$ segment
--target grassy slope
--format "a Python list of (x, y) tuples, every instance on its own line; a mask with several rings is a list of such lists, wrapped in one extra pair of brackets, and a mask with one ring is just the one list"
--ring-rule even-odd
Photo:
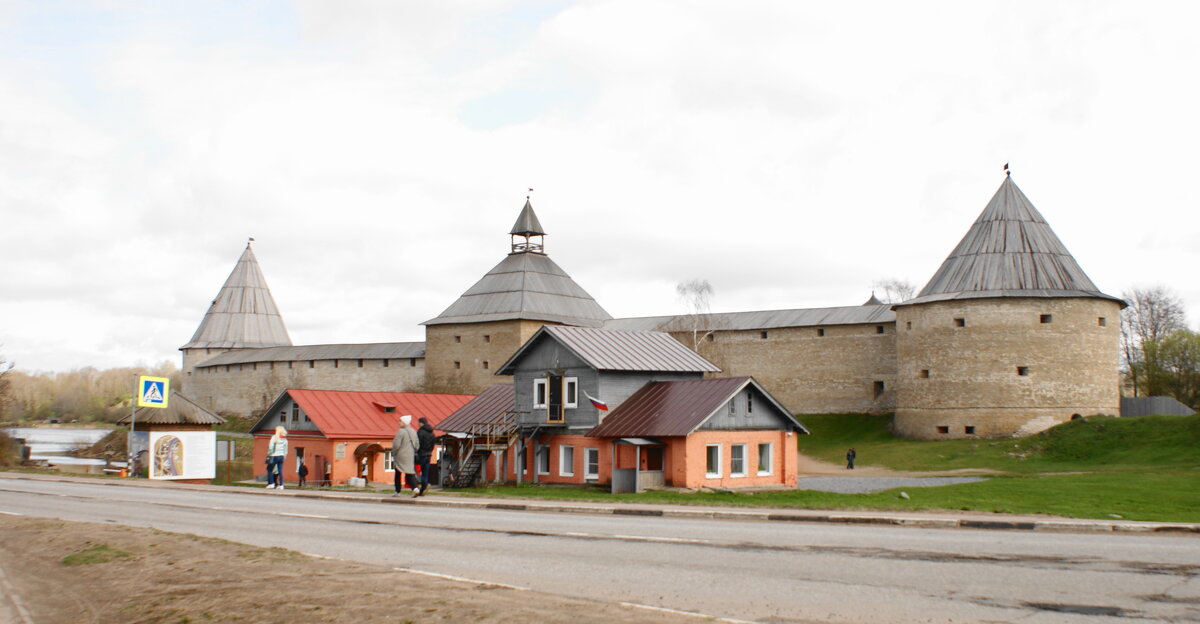
[(540, 498), (674, 503), (715, 505), (898, 510), (944, 509), (1015, 513), (1040, 513), (1083, 518), (1110, 518), (1114, 514), (1126, 519), (1191, 522), (1200, 522), (1200, 417), (1157, 416), (1134, 419), (1097, 418), (1069, 423), (1032, 437), (1022, 439), (921, 442), (894, 438), (887, 430), (887, 417), (854, 415), (802, 416), (813, 435), (800, 438), (801, 452), (828, 461), (841, 461), (848, 446), (857, 448), (860, 464), (880, 465), (899, 470), (950, 470), (962, 468), (988, 468), (1005, 472), (984, 482), (932, 488), (905, 488), (911, 500), (899, 499), (897, 490), (861, 495), (845, 495), (804, 490), (750, 493), (699, 492), (691, 494), (661, 492), (614, 496), (596, 489), (527, 486), (480, 488), (477, 493)]

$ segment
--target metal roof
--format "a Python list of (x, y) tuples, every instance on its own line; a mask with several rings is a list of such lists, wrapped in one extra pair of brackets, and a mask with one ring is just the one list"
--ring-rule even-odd
[(511, 375), (517, 362), (529, 348), (545, 336), (554, 339), (596, 370), (654, 372), (720, 372), (719, 368), (694, 352), (666, 333), (651, 331), (637, 331), (548, 325), (542, 327), (497, 370), (497, 374)]
[(534, 211), (528, 198), (517, 220), (514, 224), (510, 232), (511, 235), (531, 236), (540, 235), (545, 235), (544, 230)]
[(205, 315), (191, 340), (179, 349), (200, 348), (248, 348), (270, 346), (291, 345), (291, 340), (249, 243), (246, 248)]
[[(431, 426), (438, 428), (441, 421), (473, 399), (474, 395), (433, 394), (400, 392), (367, 392), (324, 390), (288, 389), (280, 396), (250, 431), (273, 429), (275, 423), (273, 418), (282, 400), (289, 396), (298, 403), (304, 412), (326, 438), (391, 438), (400, 426), (399, 416), (410, 413), (414, 424), (421, 417), (427, 418)], [(394, 407), (394, 412), (385, 412), (384, 407)]]
[[(143, 424), (181, 424), (212, 425), (225, 423), (225, 419), (205, 409), (177, 391), (172, 390), (169, 395), (166, 408), (142, 407), (137, 409), (132, 416), (135, 420), (135, 426)], [(131, 415), (125, 415), (116, 422), (128, 425), (131, 421)]]
[(505, 413), (514, 409), (515, 405), (514, 385), (510, 383), (500, 383), (492, 385), (445, 419), (439, 424), (438, 428), (446, 432), (469, 432), (472, 425), (498, 421)]
[(916, 298), (897, 304), (902, 305), (954, 299), (1005, 297), (1090, 297), (1122, 301), (1098, 290), (1037, 210), (1009, 176), (1003, 183), (963, 238)]
[(511, 253), (437, 317), (422, 324), (427, 325), (480, 322), (519, 319), (536, 320), (597, 327), (612, 317), (563, 270), (546, 255), (534, 252)]
[(400, 343), (333, 344), (323, 345), (306, 345), (257, 348), (224, 352), (206, 360), (196, 366), (199, 368), (211, 366), (263, 362), (346, 359), (398, 359), (423, 358), (425, 354), (425, 342), (404, 342)]
[[(878, 323), (895, 323), (895, 315), (888, 304), (867, 304), (860, 306), (778, 310), (706, 314), (699, 317), (702, 330), (752, 330), (791, 327), (863, 324)], [(690, 331), (693, 317), (686, 315), (613, 319), (604, 323), (604, 329), (663, 331)]]
[(600, 425), (588, 432), (587, 436), (611, 438), (632, 437), (673, 437), (689, 435), (699, 427), (743, 389), (751, 385), (764, 395), (779, 417), (793, 429), (807, 434), (808, 430), (795, 420), (794, 416), (750, 377), (730, 377), (695, 380), (656, 382), (647, 383), (607, 416)]

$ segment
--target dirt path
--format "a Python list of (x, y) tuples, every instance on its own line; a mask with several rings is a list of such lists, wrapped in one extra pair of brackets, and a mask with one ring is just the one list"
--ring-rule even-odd
[(878, 466), (856, 464), (855, 470), (848, 470), (845, 465), (821, 461), (803, 454), (798, 454), (798, 473), (801, 478), (811, 476), (868, 477), (924, 477), (947, 476), (964, 476), (996, 474), (1001, 472), (991, 469), (962, 469), (947, 471), (898, 471)]
[[(107, 623), (136, 624), (196, 622), (398, 624), (418, 622), (540, 622), (576, 624), (580, 622), (695, 623), (706, 619), (559, 596), (532, 591), (432, 577), (393, 569), (320, 559), (277, 548), (262, 548), (214, 539), (131, 527), (0, 515), (0, 570), (32, 621), (41, 624)], [(1, 617), (12, 609), (0, 609)]]

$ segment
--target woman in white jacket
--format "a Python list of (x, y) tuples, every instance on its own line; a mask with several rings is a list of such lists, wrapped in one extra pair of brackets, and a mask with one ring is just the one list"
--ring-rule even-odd
[(288, 449), (287, 432), (283, 426), (277, 426), (275, 432), (268, 445), (267, 457), (268, 489), (284, 489), (282, 473), (284, 460), (286, 458)]
[(403, 488), (402, 475), (406, 476), (409, 487), (415, 487), (416, 483), (415, 474), (415, 453), (418, 447), (418, 442), (416, 431), (410, 427), (412, 416), (407, 414), (400, 417), (400, 426), (393, 439), (393, 467), (395, 471), (394, 478), (394, 496), (400, 494)]

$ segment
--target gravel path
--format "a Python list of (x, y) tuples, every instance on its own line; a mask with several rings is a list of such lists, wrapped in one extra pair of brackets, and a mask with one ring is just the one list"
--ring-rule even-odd
[(836, 477), (821, 476), (823, 477), (803, 477), (798, 480), (797, 489), (802, 489), (851, 494), (856, 493), (871, 493), (899, 487), (933, 487), (965, 483), (977, 482), (987, 480), (982, 477)]

